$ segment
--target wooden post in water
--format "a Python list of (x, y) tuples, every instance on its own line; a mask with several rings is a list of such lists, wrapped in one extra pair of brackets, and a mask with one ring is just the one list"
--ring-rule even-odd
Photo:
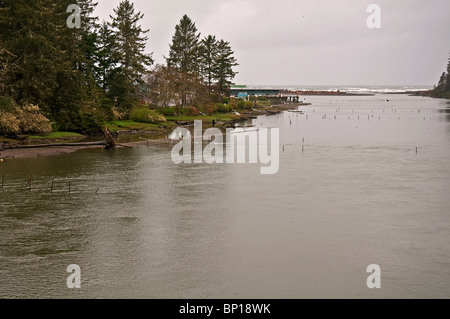
[(2, 189), (4, 186), (4, 174), (2, 174), (2, 178), (1, 185)]
[(51, 185), (51, 192), (53, 192), (54, 182), (54, 178), (52, 178)]
[(416, 154), (418, 154), (418, 147), (416, 147)]
[(71, 192), (71, 183), (69, 180), (68, 186), (69, 190), (69, 195)]
[(95, 194), (98, 195), (99, 188), (97, 188)]

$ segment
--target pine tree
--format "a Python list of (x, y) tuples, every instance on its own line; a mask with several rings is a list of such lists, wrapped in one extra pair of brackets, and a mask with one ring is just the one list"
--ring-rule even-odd
[(444, 71), (441, 76), (437, 86), (435, 90), (440, 93), (444, 92), (445, 90), (447, 79), (447, 75)]
[(183, 73), (194, 73), (198, 71), (199, 55), (199, 43), (200, 33), (197, 33), (197, 29), (195, 23), (185, 14), (175, 28), (175, 33), (172, 38), (172, 43), (170, 46), (169, 56), (166, 60), (168, 66), (177, 69)]
[(178, 71), (177, 85), (181, 99), (181, 106), (187, 106), (188, 102), (188, 96), (192, 94), (193, 88), (191, 85), (193, 75), (199, 73), (199, 40), (200, 36), (194, 22), (185, 14), (180, 21), (180, 22), (175, 28), (175, 32), (172, 38), (172, 43), (170, 46), (169, 57), (166, 58), (167, 66)]
[(110, 85), (110, 81), (112, 73), (116, 66), (117, 62), (117, 57), (114, 53), (113, 33), (107, 22), (103, 21), (101, 25), (97, 30), (97, 50), (94, 57), (95, 61), (94, 73), (95, 79), (97, 83), (102, 89), (105, 95), (109, 89)]
[(4, 45), (0, 41), (0, 97), (3, 95), (11, 95), (11, 92), (8, 92), (8, 88), (9, 89), (5, 83), (6, 79), (8, 79), (13, 72), (17, 69), (17, 65), (13, 61), (17, 59), (17, 57), (15, 56), (10, 52), (6, 50)]
[(94, 80), (94, 68), (95, 56), (97, 49), (97, 38), (95, 30), (98, 26), (96, 17), (91, 17), (97, 4), (90, 0), (78, 0), (77, 3), (81, 10), (81, 23), (80, 28), (68, 28), (67, 23), (68, 12), (66, 13), (67, 7), (71, 4), (72, 0), (63, 0), (58, 7), (58, 12), (63, 12), (65, 20), (62, 28), (60, 41), (61, 51), (67, 55), (64, 61), (64, 67), (59, 70), (57, 76), (57, 81), (58, 85), (54, 92), (50, 105), (51, 113), (58, 124), (60, 129), (72, 131), (92, 132), (101, 130), (100, 124), (93, 128), (84, 126), (86, 116), (91, 117), (96, 109), (100, 104), (91, 103), (96, 100), (92, 98), (92, 93), (96, 88), (96, 84)]
[(201, 59), (200, 60), (200, 66), (201, 74), (204, 80), (208, 87), (209, 92), (211, 92), (211, 88), (213, 80), (214, 80), (215, 62), (217, 58), (218, 53), (218, 49), (217, 45), (218, 43), (215, 36), (209, 35), (203, 39), (201, 44), (200, 55)]
[[(79, 31), (81, 35), (80, 49), (84, 57), (84, 65), (82, 69), (84, 77), (84, 83), (82, 99), (80, 102), (81, 108), (80, 112), (81, 122), (81, 126), (84, 133), (93, 134), (98, 134), (103, 132), (103, 125), (105, 121), (113, 119), (112, 103), (106, 96), (102, 86), (102, 82), (98, 81), (100, 55), (101, 57), (106, 58), (106, 62), (112, 66), (114, 62), (107, 56), (111, 56), (103, 46), (102, 32), (98, 31), (103, 27), (98, 23), (98, 18), (92, 16), (97, 4), (90, 0), (76, 0), (81, 9), (81, 27)], [(110, 49), (110, 43), (107, 43), (107, 49)]]
[(125, 110), (129, 110), (135, 102), (139, 93), (140, 87), (143, 82), (143, 76), (147, 71), (147, 67), (154, 63), (151, 55), (145, 54), (146, 42), (149, 38), (144, 35), (150, 30), (143, 30), (139, 22), (144, 16), (141, 12), (135, 13), (134, 6), (129, 0), (122, 0), (114, 11), (115, 15), (111, 16), (113, 32), (114, 53), (117, 57), (117, 67), (112, 73), (112, 78), (110, 90), (110, 95), (117, 98), (120, 106)]
[(81, 10), (81, 29), (72, 29), (75, 33), (74, 35), (75, 41), (80, 57), (80, 64), (79, 68), (87, 77), (92, 77), (94, 72), (95, 55), (98, 50), (97, 46), (98, 38), (97, 31), (99, 28), (98, 17), (93, 17), (92, 14), (99, 3), (95, 3), (91, 0), (76, 0), (77, 4)]
[(447, 72), (443, 72), (440, 78), (438, 85), (434, 87), (434, 89), (430, 91), (430, 95), (433, 97), (440, 98), (445, 98), (450, 99), (450, 58), (449, 56), (447, 67)]
[(218, 53), (215, 62), (215, 68), (214, 77), (216, 80), (221, 94), (229, 94), (229, 87), (232, 83), (232, 81), (237, 73), (232, 68), (238, 65), (237, 61), (233, 55), (234, 53), (231, 48), (230, 43), (222, 40), (217, 43), (217, 49)]
[(0, 42), (4, 44), (2, 48), (16, 57), (8, 61), (15, 63), (17, 68), (4, 79), (6, 89), (18, 103), (30, 103), (45, 106), (57, 86), (56, 75), (65, 57), (58, 43), (61, 37), (61, 28), (63, 16), (56, 11), (57, 1), (53, 0), (32, 1), (20, 0), (1, 0), (0, 5)]
[(447, 94), (450, 95), (450, 58), (449, 56), (447, 68), (446, 82), (445, 86)]

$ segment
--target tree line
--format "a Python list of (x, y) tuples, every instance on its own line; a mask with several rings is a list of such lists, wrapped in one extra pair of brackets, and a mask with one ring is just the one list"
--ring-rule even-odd
[[(80, 28), (69, 28), (67, 22), (69, 15), (67, 9), (75, 0), (0, 0), (0, 134), (5, 132), (12, 115), (20, 122), (16, 115), (21, 109), (34, 110), (30, 115), (37, 114), (48, 118), (53, 130), (93, 133), (101, 132), (105, 122), (120, 118), (127, 118), (133, 109), (141, 107), (144, 100), (154, 107), (175, 105), (180, 107), (206, 105), (227, 94), (235, 74), (234, 67), (238, 65), (229, 42), (217, 39), (212, 34), (202, 39), (193, 21), (185, 14), (175, 29), (166, 64), (151, 67), (154, 63), (153, 54), (148, 54), (146, 48), (149, 30), (144, 30), (141, 25), (144, 14), (136, 11), (133, 3), (128, 0), (122, 0), (107, 21), (99, 22), (98, 18), (93, 16), (97, 4), (92, 0), (78, 0), (81, 21)], [(44, 129), (48, 130), (47, 122)]]
[(449, 56), (447, 67), (447, 72), (443, 72), (441, 76), (437, 86), (431, 91), (431, 96), (439, 98), (445, 98), (450, 99), (450, 58)]
[[(236, 74), (232, 68), (238, 65), (236, 60), (233, 55), (234, 53), (230, 47), (230, 43), (223, 40), (217, 40), (215, 36), (209, 35), (200, 40), (200, 36), (194, 22), (185, 14), (175, 29), (170, 48), (169, 55), (166, 59), (168, 69), (176, 70), (174, 74), (178, 77), (179, 83), (174, 83), (178, 88), (180, 93), (182, 106), (187, 106), (189, 95), (194, 95), (196, 83), (195, 78), (199, 76), (202, 84), (207, 84), (208, 92), (212, 93), (212, 85), (215, 84), (220, 94), (225, 94)], [(194, 81), (191, 80), (194, 76)]]

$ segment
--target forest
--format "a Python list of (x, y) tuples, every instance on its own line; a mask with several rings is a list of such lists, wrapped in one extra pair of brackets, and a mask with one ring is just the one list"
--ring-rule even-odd
[(188, 16), (184, 15), (176, 26), (165, 63), (155, 65), (153, 55), (148, 53), (149, 31), (142, 28), (144, 14), (137, 11), (131, 1), (124, 0), (114, 9), (108, 21), (100, 21), (94, 14), (97, 4), (91, 0), (78, 0), (74, 8), (74, 0), (0, 0), (0, 135), (13, 138), (19, 135), (55, 132), (72, 132), (95, 135), (101, 133), (108, 122), (116, 120), (133, 120), (138, 122), (157, 123), (165, 121), (165, 115), (185, 115), (211, 114), (222, 111), (228, 101), (229, 90), (236, 73), (235, 68), (238, 64), (229, 42), (210, 35), (202, 37), (195, 24)]
[(447, 72), (443, 72), (440, 78), (438, 85), (434, 87), (434, 89), (430, 91), (430, 96), (438, 98), (445, 98), (450, 99), (450, 58), (449, 56), (447, 67)]

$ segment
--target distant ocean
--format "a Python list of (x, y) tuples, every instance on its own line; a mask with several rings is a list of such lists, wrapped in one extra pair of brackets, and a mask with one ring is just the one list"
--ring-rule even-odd
[(260, 85), (248, 85), (249, 88), (279, 89), (286, 89), (294, 91), (306, 91), (310, 90), (315, 91), (342, 91), (350, 93), (368, 94), (385, 93), (399, 93), (409, 91), (426, 91), (431, 89), (434, 87), (425, 85), (417, 86), (358, 86), (354, 85), (342, 86), (335, 86), (329, 85), (324, 86), (304, 85), (285, 85), (287, 86), (279, 85), (272, 86)]

